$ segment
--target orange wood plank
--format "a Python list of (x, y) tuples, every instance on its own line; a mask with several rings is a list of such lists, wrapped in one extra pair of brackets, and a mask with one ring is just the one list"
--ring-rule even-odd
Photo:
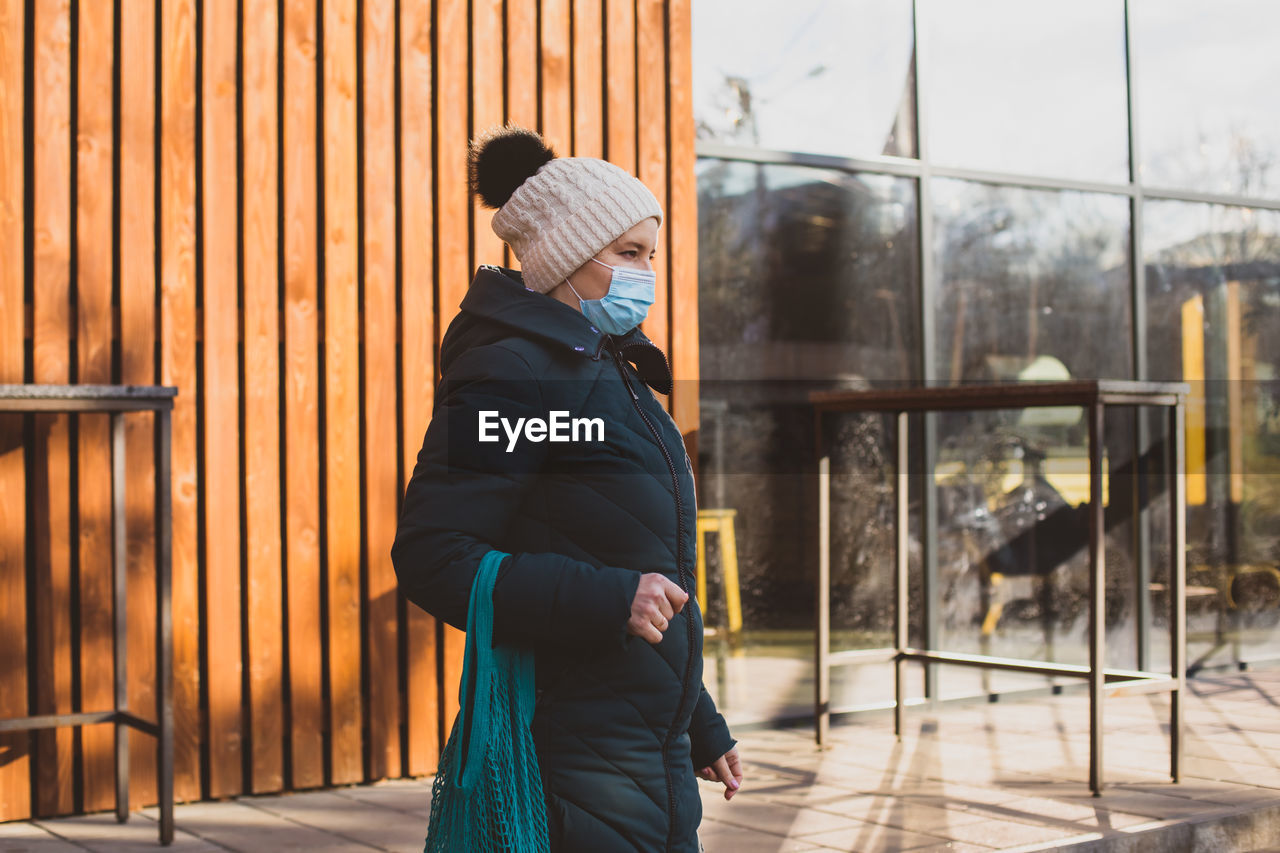
[[(636, 11), (638, 90), (635, 112), (639, 119), (639, 141), (638, 176), (652, 191), (665, 211), (667, 190), (667, 154), (668, 136), (665, 116), (667, 104), (665, 0), (637, 0)], [(658, 347), (666, 351), (669, 343), (668, 313), (671, 307), (668, 290), (668, 273), (663, 258), (668, 250), (665, 232), (659, 235), (659, 257), (654, 260), (657, 276), (655, 301), (643, 325), (644, 331)]]
[[(26, 525), (28, 504), (26, 500), (0, 501), (0, 677), (6, 688), (0, 692), (0, 714), (4, 719), (28, 715), (28, 699), (26, 583)], [(31, 815), (30, 788), (30, 741), (28, 733), (8, 733), (0, 736), (0, 821), (23, 819)], [(0, 489), (7, 495), (23, 496), (26, 491), (22, 419), (11, 415), (0, 418)], [(5, 345), (4, 368), (0, 372), (0, 382), (22, 382), (22, 373), (12, 374), (13, 350), (8, 348), (14, 325), (6, 314), (0, 341)], [(8, 308), (12, 294), (7, 274), (0, 273), (0, 308)], [(5, 223), (3, 239), (6, 248), (12, 243), (10, 223)], [(21, 266), (17, 267), (20, 285)]]
[(542, 118), (541, 133), (558, 154), (565, 155), (572, 152), (572, 136), (573, 128), (571, 95), (570, 52), (571, 29), (570, 22), (570, 0), (542, 0), (540, 8), (542, 34), (539, 60), (542, 74), (541, 90)]
[(401, 775), (399, 631), (396, 577), (389, 557), (397, 526), (399, 492), (397, 435), (396, 336), (395, 75), (395, 0), (368, 0), (364, 5), (363, 45), (364, 197), (364, 429), (366, 562), (367, 568), (367, 636), (369, 675), (369, 774), (374, 779)]
[[(23, 215), (25, 185), (23, 136), (24, 84), (24, 3), (20, 0), (0, 0), (0, 255), (8, 260), (0, 266), (0, 383), (22, 383), (25, 379), (25, 276), (23, 246), (26, 226)], [(0, 693), (0, 717), (9, 718), (28, 715), (27, 699), (26, 522), (26, 484), (22, 418), (11, 416), (0, 418), (0, 492), (15, 499), (0, 502), (0, 682), (6, 686)], [(0, 821), (30, 817), (30, 735), (24, 732), (0, 734)]]
[(538, 67), (537, 40), (533, 36), (537, 31), (537, 0), (507, 0), (506, 5), (506, 116), (508, 121), (527, 128), (536, 128), (538, 103), (537, 78)]
[(284, 226), (285, 278), (284, 309), (286, 554), (287, 566), (289, 729), (293, 788), (309, 788), (324, 785), (320, 551), (319, 384), (318, 374), (316, 124), (316, 14), (313, 0), (290, 0), (285, 8), (283, 129), (284, 137)]
[(351, 783), (363, 779), (360, 629), (361, 601), (360, 576), (360, 484), (357, 254), (360, 224), (357, 217), (356, 10), (355, 0), (327, 0), (324, 5), (325, 283), (324, 340), (328, 577), (329, 699), (331, 715), (331, 784)]
[[(66, 0), (43, 0), (35, 5), (34, 36), (35, 112), (34, 313), (34, 381), (42, 383), (65, 383), (71, 380), (70, 340), (73, 333), (69, 306), (71, 243), (70, 174), (71, 170), (70, 121), (70, 13)], [(36, 713), (65, 713), (71, 711), (71, 650), (70, 453), (68, 416), (36, 417), (35, 524), (35, 655)], [(35, 812), (40, 815), (65, 814), (73, 809), (72, 770), (72, 729), (64, 728), (36, 733), (35, 784)]]
[[(471, 64), (472, 86), (471, 98), (472, 118), (471, 136), (475, 136), (490, 128), (502, 125), (504, 121), (504, 67), (499, 46), (503, 44), (504, 0), (474, 0), (471, 4)], [(484, 263), (501, 264), (504, 260), (503, 241), (492, 231), (491, 222), (494, 211), (480, 207), (478, 199), (472, 198), (474, 252), (471, 267)]]
[(241, 605), (241, 567), (239, 327), (237, 247), (236, 38), (236, 5), (205, 0), (203, 23), (203, 209), (204, 267), (203, 271), (204, 467), (206, 666), (208, 677), (208, 735), (210, 794), (217, 798), (243, 792), (243, 755)]
[[(537, 39), (526, 36), (537, 32), (538, 18), (537, 0), (508, 0), (505, 4), (505, 25), (508, 36), (505, 41), (505, 111), (507, 123), (535, 130), (538, 125), (538, 50)], [(509, 248), (504, 245), (502, 251), (505, 266), (519, 269), (519, 263)]]
[(669, 0), (668, 20), (670, 123), (670, 187), (665, 227), (668, 243), (667, 260), (670, 272), (670, 354), (675, 380), (672, 405), (673, 416), (685, 435), (697, 429), (699, 424), (698, 391), (697, 206), (695, 134), (691, 94), (691, 0)]
[(277, 7), (277, 0), (250, 0), (243, 5), (243, 108), (244, 216), (243, 228), (244, 268), (244, 424), (247, 611), (248, 721), (251, 746), (250, 782), (253, 793), (280, 791), (284, 785), (283, 743), (284, 723), (282, 684), (284, 672), (283, 649), (279, 443), (279, 337), (280, 311), (277, 266), (278, 237), (277, 228)]
[[(402, 493), (416, 460), (417, 451), (430, 416), (435, 376), (434, 258), (432, 240), (423, 237), (433, 233), (432, 98), (431, 8), (428, 3), (401, 5), (401, 205), (401, 260), (402, 414), (403, 420), (402, 477), (397, 490)], [(407, 770), (412, 777), (436, 772), (439, 754), (435, 620), (415, 605), (407, 605), (405, 626), (407, 654)]]
[(605, 56), (606, 98), (608, 125), (605, 132), (606, 142), (606, 159), (634, 174), (636, 170), (636, 25), (635, 0), (606, 0), (605, 23), (606, 52)]
[(467, 144), (469, 135), (468, 40), (457, 35), (468, 31), (467, 4), (451, 0), (441, 0), (436, 6), (438, 40), (437, 75), (437, 114), (438, 161), (436, 168), (438, 191), (437, 225), (440, 250), (438, 291), (440, 329), (446, 329), (469, 285), (472, 271), (469, 250), (469, 230), (470, 212), (466, 170)]
[[(469, 285), (472, 271), (468, 229), (470, 219), (469, 196), (465, 167), (468, 136), (468, 39), (443, 36), (438, 39), (437, 118), (438, 161), (436, 169), (438, 192), (437, 224), (440, 251), (438, 291), (439, 329), (447, 329)], [(441, 721), (444, 731), (448, 733), (457, 710), (456, 693), (461, 673), (464, 638), (463, 633), (440, 622), (438, 641), (443, 644), (443, 693), (441, 705)], [(436, 4), (438, 34), (454, 34), (468, 32), (467, 4), (449, 0)]]
[[(180, 388), (173, 415), (172, 471), (172, 588), (175, 744), (175, 797), (185, 801), (201, 796), (201, 734), (197, 536), (195, 322), (194, 301), (194, 156), (177, 156), (194, 150), (194, 108), (182, 93), (194, 91), (194, 11), (190, 3), (171, 7), (163, 20), (167, 42), (165, 76), (172, 99), (162, 102), (165, 147), (159, 164), (155, 157), (156, 66), (154, 49), (157, 5), (146, 0), (123, 0), (120, 181), (121, 379), (130, 384), (173, 382)], [(141, 416), (126, 418), (126, 452), (131, 476), (126, 498), (129, 584), (151, 585), (154, 578), (154, 418)], [(163, 190), (162, 275), (169, 275), (170, 287), (163, 293), (166, 336), (162, 368), (156, 363), (156, 185), (162, 164), (166, 166)], [(140, 624), (137, 633), (150, 633)]]
[(603, 104), (604, 79), (603, 74), (603, 0), (573, 0), (573, 90), (574, 156), (602, 157), (604, 149), (603, 137), (604, 127)]
[[(77, 328), (78, 382), (111, 384), (113, 324), (112, 297), (113, 238), (112, 233), (113, 168), (112, 132), (113, 8), (105, 3), (80, 5), (78, 30), (77, 261)], [(79, 547), (80, 710), (92, 711), (113, 708), (113, 599), (111, 505), (111, 435), (107, 416), (95, 415), (79, 417), (78, 479)], [(83, 727), (81, 737), (85, 811), (108, 809), (114, 803), (113, 725)]]

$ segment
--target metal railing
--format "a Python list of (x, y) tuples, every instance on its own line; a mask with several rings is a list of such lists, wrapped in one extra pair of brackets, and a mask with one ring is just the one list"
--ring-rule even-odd
[[(1182, 694), (1186, 675), (1185, 624), (1185, 481), (1184, 412), (1189, 386), (1184, 383), (1090, 380), (1062, 382), (989, 384), (880, 390), (815, 392), (809, 396), (815, 412), (819, 499), (815, 707), (815, 735), (819, 746), (827, 740), (830, 714), (830, 673), (832, 666), (894, 661), (894, 731), (901, 739), (906, 705), (904, 671), (907, 661), (964, 666), (1088, 680), (1089, 690), (1090, 738), (1090, 788), (1096, 797), (1102, 790), (1103, 699), (1107, 695), (1170, 692), (1170, 772), (1173, 782), (1181, 781)], [(908, 641), (909, 469), (908, 415), (913, 412), (1010, 409), (1076, 405), (1085, 408), (1088, 420), (1089, 500), (1089, 573), (1088, 614), (1089, 662), (1087, 666), (954, 653), (931, 648), (912, 648)], [(1172, 649), (1170, 674), (1105, 668), (1105, 526), (1103, 493), (1103, 431), (1106, 406), (1156, 406), (1168, 408), (1171, 560), (1170, 628)], [(896, 425), (895, 647), (833, 653), (830, 648), (830, 458), (823, 435), (823, 415), (835, 412), (894, 413)], [(921, 478), (933, 475), (927, 466), (922, 466)], [(936, 592), (926, 583), (926, 598)]]
[[(177, 388), (160, 386), (68, 385), (0, 385), (0, 413), (106, 413), (111, 419), (111, 526), (112, 532), (114, 701), (111, 709), (90, 712), (40, 715), (0, 720), (0, 733), (106, 723), (114, 723), (115, 805), (117, 820), (125, 823), (129, 814), (129, 764), (128, 729), (135, 729), (158, 739), (157, 761), (160, 844), (171, 844), (174, 836), (173, 802), (174, 772), (171, 583), (172, 530), (171, 523), (171, 414)], [(127, 589), (126, 585), (125, 442), (124, 413), (152, 410), (157, 418), (157, 448), (155, 470), (156, 544), (156, 701), (154, 722), (134, 713), (128, 708), (126, 636)]]

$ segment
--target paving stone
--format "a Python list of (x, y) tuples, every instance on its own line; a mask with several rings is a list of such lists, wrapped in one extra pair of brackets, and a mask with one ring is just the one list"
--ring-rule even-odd
[(704, 818), (710, 819), (744, 828), (760, 830), (784, 837), (796, 837), (850, 826), (857, 822), (852, 818), (814, 809), (800, 808), (761, 799), (749, 800), (743, 795), (728, 803), (722, 800), (704, 801)]
[(861, 823), (837, 830), (805, 836), (802, 840), (843, 851), (858, 851), (864, 853), (916, 850), (946, 844), (948, 838), (913, 832), (873, 823)]
[[(38, 821), (32, 823), (49, 834), (95, 853), (153, 853), (160, 849), (158, 824), (135, 812), (125, 824), (117, 823), (114, 813), (108, 813)], [(176, 853), (221, 853), (222, 848), (196, 836), (184, 827), (177, 827), (172, 845), (164, 850)]]
[(948, 839), (982, 845), (998, 849), (1016, 845), (1048, 841), (1077, 833), (1059, 826), (1039, 826), (1016, 821), (990, 818), (978, 822), (949, 827), (947, 831)]
[(831, 851), (830, 847), (823, 847), (806, 840), (788, 838), (780, 836), (707, 820), (700, 827), (698, 836), (707, 853), (810, 853), (810, 851)]
[(881, 824), (901, 829), (947, 837), (947, 827), (983, 820), (983, 816), (898, 797), (861, 796), (813, 806), (819, 810), (856, 818), (861, 821)]
[(420, 816), (343, 796), (335, 792), (315, 792), (311, 793), (265, 797), (241, 798), (241, 803), (294, 823), (307, 826), (355, 843), (360, 843), (379, 850), (416, 852), (422, 849), (428, 824), (427, 816)]
[(53, 835), (41, 826), (28, 822), (0, 824), (0, 851), (7, 853), (83, 853), (84, 847)]

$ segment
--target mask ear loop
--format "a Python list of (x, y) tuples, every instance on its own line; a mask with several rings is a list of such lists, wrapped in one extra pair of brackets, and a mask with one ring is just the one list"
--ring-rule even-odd
[(579, 299), (580, 303), (583, 303), (584, 301), (580, 295), (573, 286), (571, 282), (567, 276), (564, 282), (568, 285), (575, 296)]

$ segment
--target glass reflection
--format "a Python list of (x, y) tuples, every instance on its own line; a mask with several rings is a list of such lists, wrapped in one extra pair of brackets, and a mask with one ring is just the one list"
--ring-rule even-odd
[(1148, 351), (1153, 378), (1188, 381), (1193, 386), (1185, 423), (1188, 517), (1188, 656), (1193, 668), (1276, 657), (1280, 636), (1280, 334), (1280, 212), (1172, 201), (1153, 201), (1146, 204), (1144, 240), (1146, 250)]
[[(939, 414), (939, 459), (935, 473), (939, 511), (938, 578), (940, 646), (948, 651), (1077, 664), (1088, 664), (1089, 568), (1088, 535), (1088, 431), (1081, 408), (1068, 407)], [(1104, 427), (1105, 609), (1108, 665), (1134, 669), (1137, 659), (1136, 562), (1134, 558), (1132, 522), (1137, 483), (1132, 453), (1134, 426), (1132, 409), (1108, 408)], [(1009, 684), (984, 673), (980, 679), (970, 674), (968, 687), (980, 682), (982, 693), (998, 692)]]
[(1131, 344), (1128, 199), (1120, 196), (1003, 187), (952, 180), (935, 180), (935, 254), (939, 283), (939, 302), (935, 310), (938, 378), (943, 381), (1096, 378), (1127, 378), (1131, 376)]
[(1280, 29), (1280, 4), (1267, 0), (1224, 0), (1211, 4), (1190, 0), (1135, 0), (1130, 5), (1134, 31), (1138, 138), (1141, 154), (1140, 176), (1146, 184), (1257, 197), (1276, 197), (1280, 189), (1280, 112), (1275, 107), (1276, 80), (1280, 78), (1280, 52), (1275, 41)]
[(848, 0), (836, 4), (820, 0), (794, 0), (785, 4), (724, 0), (701, 0), (693, 5), (693, 86), (698, 138), (773, 149), (847, 156), (893, 155), (915, 157), (912, 3), (902, 0)]
[[(1125, 197), (995, 186), (952, 180), (934, 182), (938, 303), (935, 310), (938, 378), (943, 382), (1056, 380), (1131, 377), (1131, 346), (1128, 202)], [(1087, 661), (1087, 425), (1078, 407), (938, 415), (939, 584), (939, 639), (946, 650), (1076, 663)], [(1115, 636), (1108, 654), (1113, 663), (1133, 664), (1135, 634), (1133, 564), (1128, 548), (1132, 485), (1132, 425), (1124, 411), (1108, 412), (1104, 441), (1106, 449), (1108, 628)], [(983, 677), (984, 691), (1003, 689), (1004, 681)]]
[[(904, 382), (918, 377), (918, 252), (914, 182), (906, 179), (786, 166), (704, 160), (699, 162), (699, 290), (701, 422), (698, 439), (700, 517), (708, 527), (715, 512), (732, 512), (743, 641), (729, 643), (724, 537), (708, 531), (704, 536), (709, 579), (706, 609), (708, 667), (706, 681), (730, 720), (765, 719), (812, 712), (816, 498), (811, 477), (815, 433), (807, 397), (810, 390), (880, 381)], [(841, 644), (882, 643), (891, 577), (886, 571), (885, 512), (892, 513), (892, 480), (883, 465), (885, 433), (878, 422), (848, 425), (850, 454), (833, 498), (842, 513), (837, 535), (841, 564), (834, 625)]]
[(1117, 182), (1128, 181), (1127, 99), (1123, 3), (1116, 0), (1081, 0), (1029, 3), (1024, 0), (927, 0), (921, 4), (922, 41), (928, 60), (929, 157), (935, 162), (959, 167)]

